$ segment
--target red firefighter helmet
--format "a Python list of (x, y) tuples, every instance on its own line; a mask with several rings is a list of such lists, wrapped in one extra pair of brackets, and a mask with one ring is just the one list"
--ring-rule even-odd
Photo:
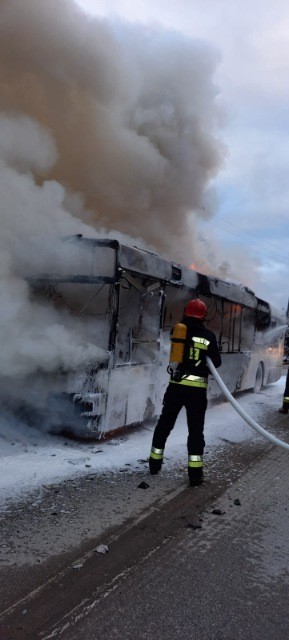
[(196, 299), (189, 301), (185, 307), (184, 311), (184, 315), (187, 317), (192, 317), (200, 319), (204, 319), (207, 314), (207, 308), (204, 302), (203, 302), (199, 299)]

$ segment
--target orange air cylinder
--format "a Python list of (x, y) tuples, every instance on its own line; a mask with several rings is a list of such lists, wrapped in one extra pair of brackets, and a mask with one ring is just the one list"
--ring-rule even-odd
[(185, 346), (187, 332), (187, 328), (185, 324), (181, 323), (176, 323), (173, 328), (171, 340), (170, 363), (176, 362), (177, 363), (182, 363), (183, 361)]

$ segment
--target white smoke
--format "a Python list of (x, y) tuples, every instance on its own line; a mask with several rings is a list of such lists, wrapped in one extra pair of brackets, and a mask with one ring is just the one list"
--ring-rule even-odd
[[(182, 262), (189, 262), (195, 247), (187, 218), (194, 209), (197, 215), (209, 215), (202, 210), (206, 187), (220, 166), (224, 150), (214, 136), (218, 119), (217, 90), (213, 78), (219, 59), (217, 53), (206, 44), (157, 27), (147, 27), (87, 18), (70, 0), (1, 0), (0, 5), (0, 78), (3, 89), (0, 96), (0, 109), (22, 111), (52, 131), (59, 151), (59, 160), (48, 175), (74, 191), (84, 194), (86, 207), (93, 211), (92, 221), (95, 225), (118, 230), (135, 237), (141, 237), (172, 258)], [(38, 165), (38, 173), (44, 170)]]
[[(5, 377), (15, 377), (28, 375), (38, 370), (48, 372), (60, 369), (74, 369), (96, 358), (103, 358), (104, 354), (81, 333), (80, 324), (69, 313), (62, 314), (47, 303), (32, 302), (28, 285), (23, 276), (51, 270), (61, 255), (65, 259), (65, 251), (61, 244), (61, 239), (65, 233), (88, 232), (92, 230), (76, 219), (62, 207), (66, 191), (57, 183), (50, 180), (38, 186), (31, 175), (18, 173), (14, 168), (5, 164), (2, 159), (0, 163), (0, 188), (1, 192), (0, 281), (1, 296), (0, 319), (1, 353), (1, 374)], [(36, 168), (47, 166), (48, 159), (57, 155), (50, 135), (29, 119), (23, 117), (16, 121), (5, 117), (5, 157), (11, 159), (16, 166), (27, 166), (31, 160)], [(18, 158), (14, 135), (16, 129), (20, 142), (20, 158)], [(34, 141), (42, 141), (36, 153), (32, 153)], [(28, 156), (24, 155), (26, 140)], [(11, 135), (11, 147), (9, 143), (9, 131)], [(0, 120), (0, 134), (3, 121)]]
[(59, 261), (64, 252), (61, 237), (81, 233), (88, 237), (129, 235), (182, 263), (190, 262), (194, 252), (194, 229), (190, 222), (190, 212), (205, 216), (202, 206), (210, 181), (222, 162), (223, 148), (214, 136), (218, 115), (216, 103), (217, 91), (213, 79), (218, 57), (215, 51), (205, 44), (156, 27), (144, 27), (89, 19), (69, 0), (0, 0), (0, 178), (1, 200), (0, 276), (1, 298), (0, 321), (1, 373), (4, 378), (23, 377), (39, 372), (68, 371), (107, 356), (91, 338), (89, 329), (70, 313), (58, 310), (48, 303), (32, 300), (26, 278), (27, 274), (50, 271)]
[(42, 173), (50, 170), (56, 162), (58, 155), (56, 145), (51, 133), (45, 130), (36, 122), (24, 115), (12, 118), (0, 113), (0, 157), (9, 165), (13, 166), (20, 171), (26, 172), (29, 171), (38, 173)]

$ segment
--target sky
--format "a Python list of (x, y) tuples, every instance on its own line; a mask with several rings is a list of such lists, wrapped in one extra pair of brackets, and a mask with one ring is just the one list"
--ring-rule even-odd
[(222, 266), (224, 275), (233, 276), (253, 288), (258, 295), (273, 302), (277, 307), (286, 309), (288, 298), (287, 274), (289, 261), (288, 168), (289, 155), (288, 136), (288, 120), (289, 8), (287, 0), (245, 0), (241, 3), (235, 0), (136, 0), (132, 3), (125, 0), (76, 0), (91, 15), (117, 20), (119, 17), (133, 23), (158, 24), (169, 31), (175, 30), (193, 40), (200, 38), (218, 51), (214, 80), (218, 88), (217, 100), (219, 108), (218, 137), (226, 146), (222, 164), (214, 180), (215, 198), (212, 215), (206, 220), (198, 219), (199, 244), (204, 249), (208, 247), (211, 269)]
[[(41, 431), (0, 419), (0, 445), (1, 449), (0, 466), (0, 514), (8, 510), (10, 501), (29, 498), (32, 493), (48, 485), (70, 479), (109, 472), (117, 475), (121, 469), (130, 474), (143, 471), (143, 480), (148, 483), (155, 480), (149, 474), (148, 465), (143, 462), (148, 459), (153, 432), (153, 426), (140, 427), (125, 435), (105, 441), (81, 443), (48, 434)], [(208, 464), (220, 447), (233, 446), (237, 443), (243, 444), (251, 441), (266, 442), (266, 439), (248, 425), (228, 402), (209, 405), (206, 413), (205, 432), (206, 445), (204, 460)], [(179, 470), (181, 482), (186, 480), (187, 449), (186, 448), (187, 434), (186, 413), (182, 410), (167, 442), (164, 458), (164, 471)], [(265, 412), (276, 412), (281, 405), (286, 376), (282, 376), (278, 382), (267, 386), (259, 394), (245, 393), (238, 400), (243, 410), (257, 421), (260, 413), (265, 416)], [(285, 428), (289, 418), (284, 417)], [(265, 430), (267, 424), (261, 424)]]

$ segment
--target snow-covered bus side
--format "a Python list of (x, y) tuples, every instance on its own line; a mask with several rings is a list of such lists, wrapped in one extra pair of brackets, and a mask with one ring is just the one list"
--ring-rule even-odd
[[(284, 332), (282, 319), (273, 314), (268, 303), (259, 299), (246, 287), (204, 275), (175, 263), (164, 260), (155, 254), (108, 239), (89, 239), (78, 236), (65, 242), (65, 253), (69, 244), (72, 253), (62, 261), (61, 268), (52, 273), (38, 274), (28, 277), (34, 297), (48, 299), (59, 308), (65, 308), (78, 317), (84, 330), (103, 355), (80, 370), (54, 374), (50, 397), (46, 412), (53, 425), (72, 430), (76, 435), (87, 437), (100, 437), (128, 426), (142, 423), (159, 415), (165, 387), (168, 381), (167, 367), (169, 356), (171, 327), (182, 318), (184, 305), (191, 298), (200, 297), (208, 306), (207, 326), (215, 332), (222, 355), (223, 362), (220, 373), (231, 392), (252, 388), (259, 390), (262, 385), (278, 380), (282, 373)], [(209, 388), (209, 398), (220, 396), (220, 390), (211, 378)], [(48, 376), (45, 384), (49, 387), (50, 381)]]

